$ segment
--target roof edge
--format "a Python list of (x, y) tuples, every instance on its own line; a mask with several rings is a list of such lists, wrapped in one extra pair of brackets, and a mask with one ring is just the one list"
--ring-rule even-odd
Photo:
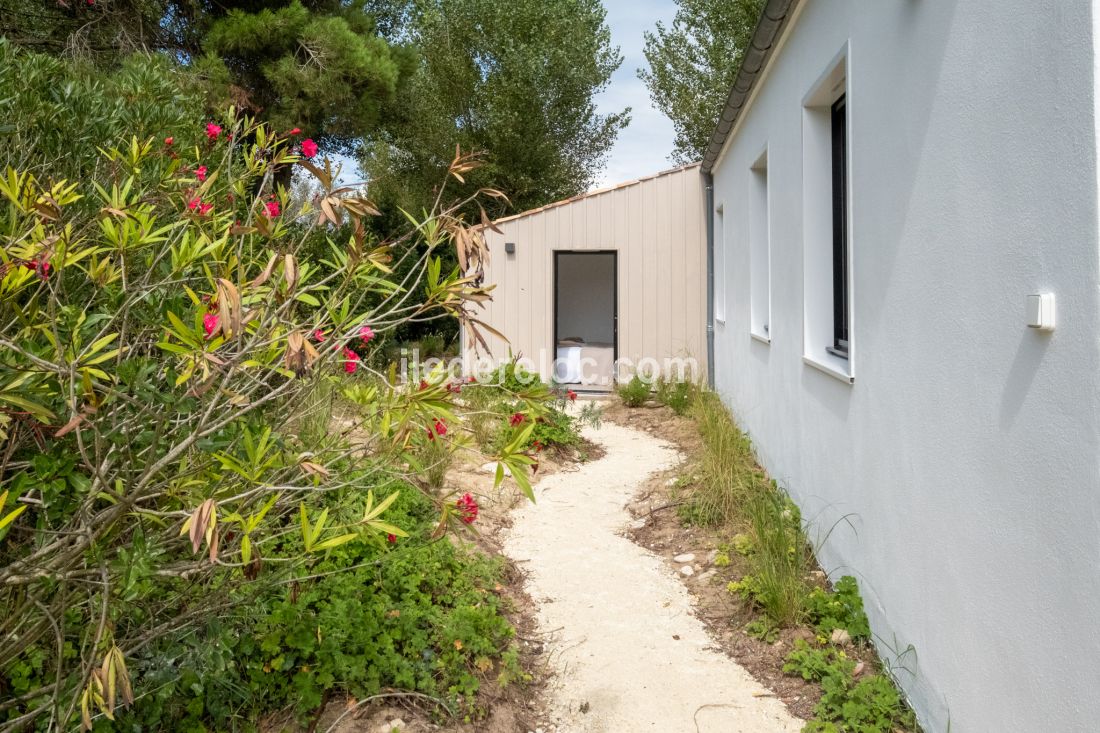
[(768, 68), (776, 44), (781, 37), (789, 19), (801, 0), (768, 0), (762, 12), (749, 45), (744, 54), (725, 106), (719, 117), (717, 125), (711, 137), (700, 165), (702, 173), (709, 174), (715, 165), (730, 134), (733, 130), (759, 79)]
[(660, 171), (656, 173), (616, 184), (611, 186), (582, 193), (575, 196), (494, 220), (494, 224), (504, 223), (542, 212), (588, 198), (608, 193), (658, 178), (687, 170), (700, 166), (700, 162), (691, 163)]

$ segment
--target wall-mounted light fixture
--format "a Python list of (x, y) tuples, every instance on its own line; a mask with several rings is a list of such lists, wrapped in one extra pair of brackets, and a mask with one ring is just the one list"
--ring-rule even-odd
[(505, 253), (512, 256), (515, 252), (515, 242), (505, 242)]

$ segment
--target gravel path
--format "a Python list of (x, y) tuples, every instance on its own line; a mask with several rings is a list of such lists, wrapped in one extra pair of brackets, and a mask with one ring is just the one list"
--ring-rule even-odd
[(680, 457), (671, 445), (640, 431), (605, 422), (599, 430), (587, 430), (585, 436), (605, 447), (606, 457), (546, 478), (536, 486), (538, 504), (522, 506), (505, 540), (505, 552), (528, 572), (528, 592), (539, 606), (538, 619), (541, 631), (548, 639), (549, 658), (556, 674), (549, 693), (549, 715), (560, 733), (626, 733), (636, 731), (752, 733), (799, 731), (802, 725), (736, 662), (713, 648), (703, 625), (691, 612), (691, 602), (685, 587), (664, 562), (619, 534), (630, 518), (624, 506), (650, 474), (673, 467)]

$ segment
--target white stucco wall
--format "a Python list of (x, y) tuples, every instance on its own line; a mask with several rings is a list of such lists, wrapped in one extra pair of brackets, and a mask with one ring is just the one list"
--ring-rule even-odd
[[(753, 438), (763, 464), (790, 492), (825, 543), (818, 556), (829, 574), (858, 577), (881, 653), (891, 662), (927, 730), (957, 733), (1017, 731), (1074, 732), (1100, 730), (1100, 387), (1100, 305), (1093, 4), (1088, 0), (805, 0), (714, 171), (715, 205), (723, 207), (725, 257), (726, 321), (716, 325), (716, 387)], [(847, 43), (853, 384), (804, 363), (805, 284), (829, 279), (829, 272), (805, 271), (804, 190), (804, 98)], [(752, 165), (766, 148), (770, 215), (770, 344), (750, 338), (749, 192)], [(1045, 291), (1057, 294), (1057, 331), (1046, 334), (1025, 327), (1025, 295)]]

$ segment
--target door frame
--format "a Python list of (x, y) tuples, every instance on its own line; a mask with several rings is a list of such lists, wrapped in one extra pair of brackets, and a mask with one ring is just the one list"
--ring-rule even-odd
[(611, 255), (613, 264), (612, 288), (613, 292), (613, 361), (610, 388), (614, 389), (617, 382), (617, 365), (619, 357), (619, 303), (618, 299), (619, 291), (619, 251), (615, 249), (591, 249), (583, 250), (561, 249), (553, 249), (553, 284), (552, 301), (553, 317), (552, 340), (551, 346), (552, 364), (557, 358), (557, 343), (559, 339), (558, 298), (559, 272), (559, 255)]

